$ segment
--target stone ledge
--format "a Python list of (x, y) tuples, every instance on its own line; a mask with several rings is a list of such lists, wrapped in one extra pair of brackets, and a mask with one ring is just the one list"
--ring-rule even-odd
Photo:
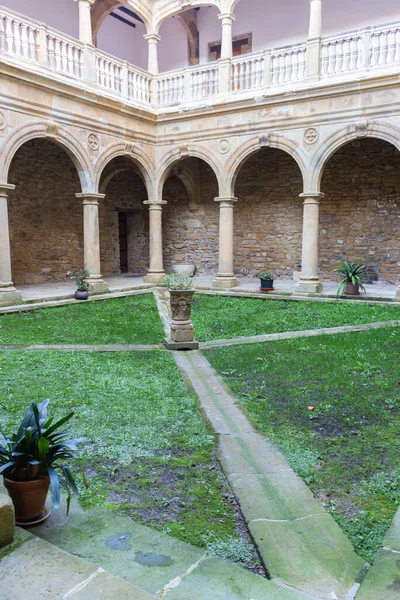
[(8, 496), (4, 494), (0, 494), (0, 548), (12, 543), (14, 536), (15, 523), (15, 519), (14, 508), (11, 500)]

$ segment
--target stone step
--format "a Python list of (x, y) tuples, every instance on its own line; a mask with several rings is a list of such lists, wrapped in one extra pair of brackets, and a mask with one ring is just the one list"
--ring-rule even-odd
[(400, 596), (400, 507), (391, 526), (384, 539), (382, 547), (378, 552), (372, 567), (363, 582), (357, 595), (356, 600), (399, 600)]
[(135, 585), (157, 598), (171, 600), (259, 600), (310, 600), (310, 596), (292, 589), (286, 588), (220, 559), (208, 556), (204, 551), (134, 521), (100, 509), (83, 510), (76, 501), (71, 507), (71, 513), (67, 520), (64, 510), (54, 511), (47, 521), (31, 530), (39, 537), (72, 554), (76, 555), (98, 567), (102, 567), (115, 576)]
[(108, 600), (154, 600), (153, 596), (134, 585), (112, 575), (103, 569), (92, 564), (75, 555), (68, 553), (53, 545), (17, 527), (14, 542), (0, 550), (0, 596), (2, 600), (59, 600), (95, 600), (99, 599)]
[(13, 539), (15, 524), (14, 509), (11, 501), (9, 497), (5, 494), (0, 493), (0, 548), (1, 548), (11, 543)]

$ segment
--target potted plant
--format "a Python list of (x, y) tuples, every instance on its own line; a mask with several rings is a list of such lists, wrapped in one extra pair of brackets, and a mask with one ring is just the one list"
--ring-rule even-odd
[(170, 276), (163, 277), (162, 284), (168, 288), (170, 295), (170, 307), (172, 316), (171, 329), (171, 338), (164, 341), (168, 347), (173, 348), (179, 346), (179, 348), (188, 348), (192, 349), (198, 346), (197, 342), (194, 342), (194, 329), (190, 317), (193, 300), (195, 291), (193, 287), (194, 277), (181, 273), (175, 273)]
[(68, 466), (63, 463), (65, 459), (76, 458), (77, 444), (83, 440), (71, 439), (69, 429), (61, 429), (73, 416), (73, 411), (54, 423), (53, 418), (47, 418), (47, 406), (50, 400), (45, 400), (39, 405), (32, 403), (25, 415), (17, 431), (8, 438), (0, 433), (0, 472), (4, 478), (4, 484), (14, 505), (17, 524), (33, 524), (45, 520), (49, 515), (49, 511), (44, 508), (48, 491), (50, 486), (53, 506), (57, 508), (60, 502), (60, 485), (67, 493), (67, 515), (71, 498), (71, 492), (78, 498), (79, 494), (74, 479)]
[(79, 271), (72, 271), (74, 272), (69, 271), (66, 276), (72, 279), (74, 279), (78, 290), (75, 291), (75, 299), (82, 300), (87, 300), (89, 296), (89, 286), (86, 280), (90, 275), (89, 271), (84, 268)]
[(274, 289), (273, 286), (275, 277), (275, 273), (273, 271), (269, 270), (267, 271), (263, 271), (258, 274), (258, 279), (259, 277), (261, 285), (260, 287), (260, 291), (270, 291)]
[(340, 295), (359, 295), (360, 289), (365, 292), (365, 288), (363, 285), (363, 281), (366, 275), (366, 266), (360, 262), (350, 261), (344, 259), (339, 262), (339, 266), (332, 271), (340, 275), (337, 293), (337, 297)]

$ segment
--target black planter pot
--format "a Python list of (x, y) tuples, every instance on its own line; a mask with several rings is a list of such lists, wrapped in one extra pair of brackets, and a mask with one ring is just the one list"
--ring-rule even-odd
[(264, 280), (266, 279), (260, 279), (261, 285), (260, 290), (263, 291), (267, 291), (275, 289), (273, 287), (274, 280), (272, 279)]
[(87, 291), (76, 290), (75, 293), (75, 299), (80, 300), (87, 300), (89, 296), (89, 292)]

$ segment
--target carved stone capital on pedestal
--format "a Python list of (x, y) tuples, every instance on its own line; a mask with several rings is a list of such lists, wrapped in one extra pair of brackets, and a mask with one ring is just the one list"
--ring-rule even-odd
[(215, 196), (214, 201), (219, 203), (221, 208), (221, 206), (232, 207), (234, 206), (234, 203), (238, 201), (238, 197), (232, 197), (228, 196), (226, 197), (216, 197)]
[(8, 205), (7, 200), (9, 192), (15, 189), (14, 185), (6, 183), (0, 183), (0, 306), (5, 306), (18, 304), (22, 304), (22, 298), (20, 293), (14, 286), (12, 281), (10, 248), (9, 237), (8, 212)]
[(221, 13), (218, 15), (218, 19), (222, 21), (222, 23), (233, 23), (236, 19), (236, 17), (234, 13), (226, 12), (225, 13)]
[(85, 205), (94, 205), (98, 206), (99, 205), (99, 201), (104, 199), (106, 196), (105, 194), (95, 193), (78, 193), (77, 192), (76, 197), (83, 200), (82, 204)]
[(0, 183), (0, 195), (3, 197), (8, 197), (8, 192), (16, 189), (16, 186), (12, 184), (2, 183)]
[(304, 205), (318, 205), (320, 204), (320, 200), (324, 198), (325, 194), (321, 192), (311, 192), (307, 193), (305, 192), (299, 195), (299, 197), (303, 199), (304, 199)]

